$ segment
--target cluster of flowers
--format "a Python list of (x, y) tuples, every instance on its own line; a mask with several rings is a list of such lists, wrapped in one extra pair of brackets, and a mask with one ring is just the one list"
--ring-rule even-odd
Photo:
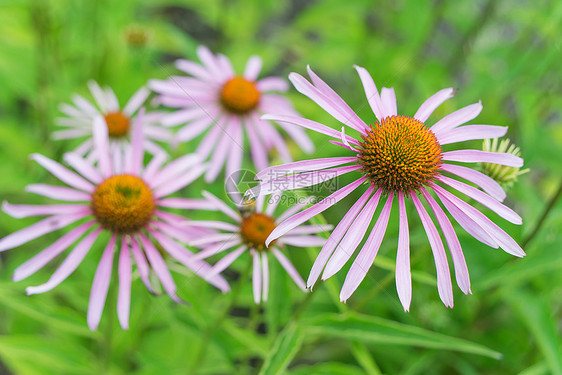
[[(116, 249), (118, 253), (118, 287), (117, 312), (121, 326), (128, 329), (133, 260), (139, 276), (149, 290), (153, 290), (149, 273), (154, 272), (169, 297), (181, 303), (166, 260), (175, 260), (226, 293), (230, 286), (220, 273), (246, 252), (253, 258), (253, 290), (255, 303), (267, 300), (269, 287), (269, 257), (274, 256), (303, 292), (314, 285), (322, 272), (322, 280), (331, 277), (345, 265), (366, 235), (381, 199), (385, 202), (341, 289), (341, 301), (347, 300), (366, 276), (383, 240), (394, 199), (398, 199), (399, 231), (396, 271), (397, 292), (405, 310), (409, 309), (411, 298), (409, 233), (405, 199), (411, 199), (428, 237), (436, 263), (438, 293), (446, 306), (453, 307), (452, 283), (443, 241), (422, 200), (426, 202), (437, 220), (452, 257), (457, 282), (463, 293), (470, 293), (470, 279), (461, 246), (450, 221), (437, 199), (464, 229), (481, 242), (519, 257), (525, 254), (515, 241), (482, 213), (444, 188), (450, 187), (480, 203), (512, 223), (521, 224), (521, 217), (501, 203), (506, 196), (500, 184), (482, 172), (453, 163), (490, 163), (519, 169), (524, 161), (511, 153), (474, 150), (442, 151), (442, 145), (471, 140), (503, 137), (507, 127), (483, 125), (462, 125), (476, 117), (482, 109), (481, 103), (469, 105), (426, 127), (426, 122), (434, 110), (456, 92), (445, 88), (426, 100), (412, 118), (398, 114), (393, 88), (378, 90), (366, 69), (356, 66), (376, 121), (368, 125), (325, 83), (308, 67), (311, 82), (294, 72), (288, 77), (298, 91), (310, 98), (359, 137), (301, 117), (282, 94), (290, 88), (284, 79), (275, 77), (258, 79), (262, 63), (259, 57), (250, 58), (242, 75), (237, 75), (227, 57), (212, 54), (205, 46), (197, 49), (202, 64), (180, 59), (175, 65), (190, 76), (173, 76), (166, 80), (149, 80), (148, 87), (157, 94), (153, 104), (178, 110), (145, 112), (144, 106), (151, 92), (143, 87), (121, 108), (114, 92), (93, 82), (88, 85), (98, 107), (76, 94), (72, 105), (62, 104), (61, 111), (67, 116), (57, 120), (65, 129), (54, 133), (55, 139), (86, 138), (80, 146), (62, 157), (68, 167), (37, 153), (32, 158), (67, 186), (36, 184), (25, 187), (30, 192), (69, 203), (42, 205), (3, 204), (3, 211), (16, 218), (47, 216), (43, 220), (0, 239), (0, 251), (11, 249), (58, 229), (73, 225), (71, 230), (15, 270), (13, 278), (16, 282), (32, 275), (73, 245), (72, 249), (45, 284), (26, 288), (28, 294), (43, 293), (57, 286), (76, 269), (104, 231), (110, 233), (93, 279), (87, 317), (89, 328), (98, 328), (109, 287)], [(246, 136), (260, 185), (242, 194), (231, 188), (230, 196), (236, 207), (203, 190), (203, 198), (170, 197), (204, 175), (205, 182), (214, 182), (224, 168), (227, 177), (241, 169)], [(316, 185), (352, 171), (361, 175), (358, 179), (321, 200), (303, 199), (279, 214), (278, 204), (284, 191)], [(302, 149), (310, 154), (315, 148), (303, 129), (327, 135), (332, 143), (342, 147), (351, 155), (293, 162), (282, 133), (289, 137)], [(365, 190), (347, 212), (327, 238), (318, 235), (333, 228), (329, 225), (304, 224), (357, 189)], [(286, 245), (300, 247), (322, 247), (306, 283), (284, 253)], [(163, 145), (189, 141), (205, 133), (195, 152), (170, 161)], [(216, 210), (229, 217), (222, 221), (189, 220), (176, 212), (180, 210)], [(285, 164), (271, 167), (268, 155), (274, 148)], [(212, 265), (207, 259), (221, 252), (227, 254)], [(479, 189), (450, 176), (460, 177), (476, 185)], [(169, 128), (182, 125), (173, 135)]]

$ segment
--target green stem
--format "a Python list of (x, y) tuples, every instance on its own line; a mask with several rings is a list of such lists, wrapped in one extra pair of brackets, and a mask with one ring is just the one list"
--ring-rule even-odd
[(533, 230), (526, 238), (522, 243), (522, 247), (525, 247), (536, 235), (539, 231), (543, 224), (545, 220), (551, 211), (555, 204), (562, 194), (562, 180), (555, 194), (551, 198), (547, 204), (541, 216), (535, 226)]
[(196, 374), (201, 365), (204, 361), (207, 354), (207, 350), (213, 336), (232, 309), (236, 304), (242, 288), (249, 274), (252, 264), (252, 258), (250, 257), (246, 267), (241, 274), (234, 289), (232, 291), (231, 298), (227, 306), (212, 324), (206, 328), (201, 339), (201, 343), (198, 347), (199, 349), (194, 361), (188, 370), (188, 374)]

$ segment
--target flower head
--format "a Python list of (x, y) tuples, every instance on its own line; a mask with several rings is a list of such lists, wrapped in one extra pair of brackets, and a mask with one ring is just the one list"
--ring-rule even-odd
[[(485, 174), (492, 178), (505, 188), (510, 188), (517, 180), (519, 176), (527, 173), (531, 170), (527, 168), (522, 170), (520, 167), (508, 166), (491, 163), (480, 163), (480, 170)], [(511, 143), (509, 139), (504, 139), (500, 142), (496, 139), (484, 139), (482, 147), (483, 151), (490, 152), (508, 153), (519, 157), (521, 153), (519, 147)]]
[[(465, 294), (470, 293), (470, 281), (467, 267), (457, 235), (439, 200), (452, 217), (470, 234), (480, 241), (495, 248), (499, 247), (516, 256), (524, 256), (524, 252), (512, 238), (478, 210), (446, 190), (443, 186), (450, 187), (484, 205), (512, 223), (521, 224), (522, 220), (515, 212), (501, 203), (506, 194), (498, 183), (481, 172), (455, 163), (473, 163), (482, 162), (521, 167), (524, 160), (512, 154), (472, 150), (443, 151), (442, 146), (469, 140), (500, 137), (506, 134), (507, 127), (484, 125), (462, 125), (476, 117), (482, 109), (481, 103), (472, 104), (448, 115), (431, 126), (427, 126), (427, 120), (436, 108), (454, 95), (455, 90), (451, 88), (440, 90), (424, 102), (413, 116), (398, 115), (395, 95), (393, 88), (382, 88), (380, 93), (368, 72), (364, 68), (356, 67), (370, 105), (376, 118), (374, 125), (368, 125), (323, 81), (308, 67), (312, 83), (292, 72), (290, 79), (297, 89), (314, 101), (341, 123), (358, 133), (359, 137), (353, 137), (317, 122), (294, 116), (268, 115), (264, 118), (301, 126), (335, 138), (330, 142), (350, 150), (350, 156), (308, 160), (271, 167), (258, 173), (261, 183), (247, 194), (267, 194), (276, 190), (275, 186), (292, 189), (308, 186), (354, 171), (363, 174), (352, 183), (338, 190), (315, 205), (285, 220), (276, 226), (266, 241), (266, 245), (339, 201), (361, 186), (367, 186), (360, 199), (352, 206), (334, 230), (314, 263), (308, 281), (308, 286), (312, 287), (322, 272), (322, 280), (337, 273), (351, 257), (366, 235), (371, 222), (375, 223), (346, 277), (340, 296), (342, 301), (346, 301), (362, 281), (373, 263), (384, 236), (394, 200), (398, 199), (399, 231), (396, 271), (397, 292), (404, 308), (408, 311), (411, 300), (411, 279), (409, 253), (409, 232), (406, 211), (406, 199), (411, 199), (429, 239), (435, 260), (439, 295), (446, 306), (453, 307), (452, 285), (447, 258), (441, 237), (422, 200), (427, 204), (437, 220), (450, 251), (458, 285)], [(470, 182), (483, 190), (458, 180), (458, 176)], [(375, 220), (375, 214), (380, 201), (383, 207)]]
[[(65, 129), (55, 131), (52, 136), (56, 139), (88, 138), (74, 151), (80, 155), (89, 155), (89, 160), (95, 160), (96, 156), (90, 151), (94, 150), (92, 137), (94, 120), (101, 117), (106, 126), (109, 139), (110, 152), (114, 160), (112, 168), (118, 172), (122, 164), (122, 159), (126, 155), (132, 133), (133, 124), (137, 118), (139, 109), (145, 102), (151, 92), (147, 88), (141, 87), (122, 108), (113, 90), (109, 87), (101, 88), (96, 81), (89, 81), (88, 86), (95, 100), (95, 105), (81, 96), (76, 94), (73, 98), (73, 105), (62, 103), (60, 109), (67, 117), (59, 117), (56, 122)], [(166, 152), (155, 141), (167, 142), (171, 141), (171, 134), (168, 129), (163, 128), (158, 124), (162, 115), (159, 111), (143, 114), (143, 131), (145, 138), (143, 147), (152, 154)]]
[(292, 160), (289, 150), (278, 128), (282, 128), (305, 152), (312, 152), (315, 148), (303, 130), (292, 125), (283, 123), (277, 127), (267, 120), (259, 119), (262, 113), (273, 113), (289, 115), (297, 115), (290, 102), (284, 97), (274, 92), (284, 92), (289, 89), (286, 81), (277, 77), (258, 78), (262, 65), (261, 59), (255, 55), (249, 59), (243, 74), (236, 74), (227, 56), (219, 54), (214, 56), (206, 47), (198, 47), (197, 52), (202, 64), (184, 60), (177, 60), (176, 67), (193, 77), (172, 76), (167, 80), (150, 80), (149, 87), (160, 95), (157, 99), (165, 106), (181, 109), (164, 117), (162, 123), (166, 126), (174, 126), (183, 125), (174, 138), (175, 142), (187, 142), (207, 131), (196, 152), (204, 159), (211, 158), (210, 167), (205, 176), (206, 182), (214, 181), (226, 163), (226, 175), (230, 176), (241, 168), (244, 148), (244, 132), (248, 138), (253, 162), (257, 170), (265, 169), (268, 165), (268, 152), (274, 148), (285, 163)]
[[(301, 247), (322, 246), (327, 240), (315, 234), (332, 229), (330, 225), (302, 225), (297, 228), (293, 228), (266, 246), (266, 240), (279, 223), (288, 217), (300, 211), (310, 203), (312, 198), (302, 199), (284, 212), (279, 215), (274, 214), (281, 199), (281, 192), (276, 193), (266, 203), (263, 195), (256, 200), (245, 201), (238, 206), (238, 210), (233, 209), (220, 199), (208, 192), (203, 192), (208, 202), (235, 222), (211, 221), (190, 221), (185, 224), (192, 227), (214, 229), (220, 232), (200, 237), (187, 243), (202, 250), (192, 259), (205, 259), (222, 252), (229, 252), (210, 269), (206, 275), (206, 279), (214, 277), (229, 266), (243, 254), (249, 252), (253, 259), (253, 292), (255, 302), (266, 301), (268, 297), (269, 287), (269, 259), (271, 255), (281, 264), (300, 289), (306, 291), (305, 283), (293, 265), (283, 252), (286, 245)], [(242, 202), (237, 193), (232, 193), (232, 197), (234, 202)]]
[[(109, 155), (108, 128), (101, 117), (94, 119), (94, 151), (98, 156), (98, 163), (94, 165), (75, 153), (66, 154), (64, 159), (76, 172), (42, 155), (34, 154), (33, 159), (68, 186), (37, 184), (27, 186), (27, 191), (73, 204), (35, 205), (15, 205), (3, 202), (3, 210), (13, 217), (48, 216), (43, 220), (0, 239), (0, 251), (11, 249), (44, 235), (72, 224), (82, 222), (45, 249), (15, 270), (14, 280), (19, 281), (33, 274), (75, 243), (77, 244), (47, 282), (41, 285), (27, 288), (27, 294), (42, 293), (52, 289), (67, 278), (78, 266), (93, 247), (101, 232), (105, 230), (112, 234), (103, 252), (93, 280), (88, 311), (88, 324), (91, 329), (96, 329), (100, 321), (111, 278), (112, 265), (116, 248), (119, 255), (118, 266), (119, 286), (117, 312), (122, 328), (128, 328), (132, 271), (131, 256), (135, 261), (140, 277), (150, 291), (149, 273), (151, 268), (173, 300), (181, 302), (176, 293), (176, 286), (161, 253), (154, 244), (154, 240), (160, 245), (164, 253), (200, 275), (206, 274), (211, 267), (203, 261), (192, 260), (193, 254), (182, 246), (178, 241), (186, 242), (205, 234), (205, 230), (179, 227), (185, 219), (161, 209), (169, 208), (182, 209), (212, 209), (211, 205), (202, 200), (166, 197), (188, 185), (202, 174), (206, 168), (196, 155), (187, 155), (164, 166), (166, 155), (157, 154), (144, 169), (143, 162), (142, 110), (135, 122), (131, 145), (120, 174), (115, 172)], [(218, 274), (207, 280), (221, 290), (228, 291), (229, 287), (226, 281)]]

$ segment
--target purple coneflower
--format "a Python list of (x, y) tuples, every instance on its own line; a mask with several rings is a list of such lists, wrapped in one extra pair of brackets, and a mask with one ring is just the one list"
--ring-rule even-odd
[[(127, 330), (129, 317), (131, 285), (131, 253), (141, 279), (150, 291), (149, 272), (151, 267), (162, 284), (164, 290), (176, 301), (181, 301), (176, 294), (176, 286), (160, 252), (165, 251), (173, 258), (199, 275), (205, 275), (210, 266), (204, 262), (191, 260), (192, 254), (176, 241), (191, 241), (198, 233), (188, 228), (180, 228), (177, 224), (186, 220), (182, 217), (165, 211), (161, 208), (190, 209), (210, 208), (209, 203), (199, 199), (171, 198), (167, 196), (185, 187), (202, 174), (205, 169), (196, 155), (187, 155), (163, 166), (166, 156), (158, 153), (143, 169), (143, 155), (142, 110), (135, 123), (131, 146), (125, 160), (123, 174), (114, 173), (110, 159), (107, 129), (102, 118), (94, 119), (93, 136), (95, 151), (100, 158), (96, 167), (75, 153), (65, 154), (65, 160), (77, 173), (40, 154), (33, 154), (33, 159), (69, 187), (37, 184), (27, 186), (27, 191), (58, 200), (76, 203), (45, 205), (15, 205), (3, 202), (3, 211), (14, 217), (49, 216), (39, 222), (0, 239), (0, 251), (14, 248), (41, 236), (80, 221), (85, 221), (61, 237), (51, 245), (16, 269), (13, 277), (15, 281), (25, 279), (47, 264), (73, 244), (79, 242), (45, 284), (27, 288), (27, 294), (42, 293), (51, 290), (68, 277), (80, 264), (103, 230), (110, 231), (111, 237), (103, 252), (93, 280), (87, 317), (88, 325), (92, 330), (98, 327), (110, 282), (115, 248), (119, 249), (118, 273), (119, 281), (117, 312), (121, 326)], [(215, 286), (225, 292), (230, 289), (227, 283), (219, 274), (208, 280)], [(160, 250), (153, 244), (153, 239), (161, 246)]]
[[(340, 122), (359, 133), (360, 138), (354, 138), (317, 122), (293, 116), (265, 115), (267, 119), (298, 125), (338, 139), (331, 142), (350, 150), (353, 156), (308, 160), (268, 168), (256, 176), (263, 181), (257, 189), (264, 193), (273, 192), (278, 185), (285, 189), (305, 187), (353, 171), (361, 172), (362, 176), (352, 183), (338, 190), (313, 206), (288, 218), (275, 228), (266, 241), (267, 245), (300, 224), (330, 207), (361, 186), (367, 186), (366, 190), (335, 228), (313, 265), (307, 284), (311, 288), (323, 270), (322, 279), (326, 279), (338, 272), (350, 258), (364, 237), (381, 199), (384, 205), (372, 229), (346, 277), (340, 296), (341, 301), (346, 301), (362, 281), (372, 265), (383, 239), (394, 199), (398, 199), (399, 233), (396, 266), (396, 282), (398, 294), (404, 309), (408, 311), (411, 300), (411, 279), (409, 253), (409, 234), (405, 200), (411, 199), (427, 234), (435, 259), (439, 295), (446, 306), (453, 307), (452, 285), (446, 253), (439, 232), (421, 200), (428, 204), (442, 230), (453, 260), (457, 283), (465, 294), (470, 293), (470, 281), (467, 267), (457, 235), (445, 212), (431, 193), (431, 190), (451, 215), (466, 231), (478, 240), (494, 248), (500, 247), (508, 253), (521, 257), (525, 255), (520, 246), (497, 225), (475, 208), (446, 190), (443, 186), (453, 188), (489, 208), (505, 219), (518, 225), (523, 221), (514, 211), (500, 203), (506, 195), (497, 182), (480, 172), (451, 162), (470, 163), (484, 162), (519, 167), (523, 165), (523, 160), (515, 155), (467, 149), (443, 152), (442, 145), (476, 139), (501, 137), (506, 133), (507, 127), (484, 125), (461, 125), (475, 118), (483, 110), (480, 102), (455, 111), (428, 128), (425, 123), (434, 110), (456, 92), (451, 88), (440, 90), (424, 102), (413, 117), (398, 115), (394, 90), (390, 88), (382, 88), (380, 95), (370, 75), (364, 68), (356, 67), (364, 87), (367, 98), (377, 120), (374, 125), (368, 125), (323, 81), (308, 67), (312, 83), (294, 72), (289, 77), (297, 90), (309, 97)], [(458, 176), (480, 187), (483, 191), (458, 180)]]
[[(210, 128), (196, 151), (204, 160), (212, 154), (210, 165), (205, 177), (207, 182), (214, 181), (226, 162), (226, 175), (229, 176), (240, 169), (242, 163), (245, 131), (249, 140), (252, 158), (256, 169), (260, 170), (269, 166), (267, 151), (275, 148), (283, 161), (289, 163), (292, 159), (286, 143), (278, 130), (270, 121), (259, 118), (262, 113), (274, 113), (298, 116), (289, 100), (283, 96), (273, 92), (286, 92), (289, 86), (286, 80), (276, 77), (269, 77), (258, 80), (262, 65), (262, 59), (255, 55), (248, 60), (243, 75), (236, 74), (228, 58), (222, 54), (214, 55), (205, 47), (201, 46), (196, 51), (203, 65), (188, 60), (177, 60), (176, 67), (193, 77), (172, 76), (167, 80), (150, 80), (149, 87), (160, 95), (158, 99), (164, 106), (181, 109), (163, 118), (162, 124), (166, 126), (184, 125), (174, 137), (176, 142), (186, 142), (196, 137)], [(315, 148), (303, 130), (292, 125), (281, 124), (279, 125), (305, 152), (312, 152)]]
[[(280, 222), (300, 211), (312, 201), (313, 197), (303, 198), (277, 217), (274, 213), (281, 199), (281, 193), (276, 193), (265, 203), (263, 195), (255, 201), (249, 201), (242, 203), (237, 212), (220, 199), (208, 192), (202, 192), (210, 204), (230, 218), (235, 223), (219, 221), (190, 221), (185, 223), (189, 226), (212, 229), (221, 231), (188, 242), (188, 244), (203, 249), (192, 258), (198, 260), (205, 259), (221, 252), (229, 251), (229, 253), (216, 263), (207, 273), (205, 278), (209, 279), (214, 277), (224, 270), (243, 254), (249, 252), (253, 259), (253, 270), (252, 274), (254, 299), (256, 303), (267, 300), (269, 289), (269, 257), (271, 253), (286, 271), (300, 289), (306, 292), (306, 286), (304, 281), (289, 259), (284, 255), (282, 250), (287, 245), (303, 248), (307, 247), (322, 246), (327, 240), (314, 234), (332, 229), (331, 225), (302, 225), (298, 227), (294, 227), (272, 242), (266, 247), (265, 240)], [(233, 200), (241, 202), (241, 197), (234, 193)]]
[[(120, 107), (119, 102), (113, 90), (109, 87), (101, 88), (96, 81), (89, 81), (88, 85), (96, 105), (76, 93), (73, 97), (73, 105), (64, 103), (60, 105), (60, 109), (67, 117), (59, 117), (56, 121), (58, 125), (67, 128), (62, 130), (58, 130), (53, 133), (54, 139), (88, 138), (74, 151), (80, 155), (87, 155), (90, 160), (95, 160), (96, 154), (90, 152), (94, 150), (92, 137), (94, 119), (102, 117), (107, 127), (110, 153), (113, 161), (113, 168), (117, 173), (122, 165), (122, 160), (127, 152), (127, 148), (130, 143), (131, 129), (140, 108), (145, 102), (151, 92), (145, 87), (141, 87), (129, 100), (123, 108)], [(155, 141), (167, 142), (171, 141), (171, 132), (158, 124), (162, 116), (162, 112), (150, 112), (143, 115), (143, 131), (145, 138), (143, 148), (152, 154), (166, 152)]]

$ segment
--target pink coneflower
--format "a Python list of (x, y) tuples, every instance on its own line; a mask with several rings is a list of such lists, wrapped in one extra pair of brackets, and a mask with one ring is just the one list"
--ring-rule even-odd
[[(352, 152), (351, 156), (309, 160), (272, 167), (259, 173), (257, 177), (263, 182), (256, 188), (266, 194), (281, 185), (284, 189), (304, 187), (353, 171), (361, 173), (361, 178), (335, 192), (315, 205), (283, 221), (272, 231), (265, 244), (270, 243), (305, 221), (325, 210), (361, 186), (368, 186), (360, 199), (351, 207), (332, 233), (313, 265), (307, 284), (311, 288), (323, 270), (322, 279), (326, 279), (338, 272), (349, 259), (363, 239), (374, 216), (380, 199), (385, 204), (346, 278), (339, 297), (346, 302), (362, 281), (371, 267), (383, 239), (394, 199), (398, 199), (399, 233), (396, 266), (396, 282), (398, 294), (404, 309), (408, 311), (411, 300), (411, 279), (409, 253), (409, 236), (405, 200), (411, 199), (427, 233), (436, 264), (439, 296), (447, 307), (453, 307), (452, 285), (447, 258), (441, 238), (434, 223), (423, 204), (422, 199), (429, 205), (442, 231), (450, 251), (458, 285), (465, 294), (470, 293), (470, 280), (464, 256), (456, 234), (445, 212), (432, 195), (431, 190), (446, 209), (467, 232), (483, 243), (520, 257), (525, 255), (519, 245), (507, 234), (478, 210), (446, 190), (443, 185), (454, 189), (481, 203), (512, 223), (521, 224), (522, 220), (514, 211), (500, 203), (505, 197), (505, 193), (496, 181), (478, 171), (451, 162), (471, 163), (484, 162), (519, 167), (523, 164), (522, 158), (509, 154), (466, 149), (444, 152), (441, 146), (467, 140), (502, 137), (506, 132), (508, 127), (484, 125), (461, 125), (475, 118), (482, 109), (481, 103), (475, 103), (452, 113), (428, 128), (425, 123), (435, 109), (454, 95), (455, 90), (450, 88), (439, 91), (424, 102), (413, 117), (398, 115), (394, 89), (383, 88), (380, 95), (370, 75), (364, 68), (356, 67), (370, 105), (377, 119), (375, 125), (367, 125), (354, 112), (330, 87), (308, 68), (312, 83), (294, 72), (289, 77), (297, 90), (309, 97), (340, 122), (359, 133), (360, 138), (355, 138), (316, 122), (293, 116), (268, 115), (264, 118), (298, 125), (338, 139), (332, 142)], [(460, 181), (456, 177), (472, 182), (484, 191)]]
[[(150, 80), (149, 87), (160, 95), (158, 99), (164, 106), (181, 109), (163, 118), (162, 124), (166, 126), (184, 125), (174, 137), (175, 142), (186, 142), (196, 137), (210, 128), (196, 151), (204, 160), (210, 156), (210, 165), (205, 177), (207, 182), (214, 181), (226, 163), (226, 175), (230, 176), (241, 168), (244, 146), (244, 130), (247, 134), (253, 162), (258, 171), (269, 166), (268, 153), (274, 147), (282, 160), (289, 163), (292, 159), (286, 143), (277, 128), (269, 121), (260, 119), (261, 113), (274, 113), (290, 115), (298, 115), (289, 101), (285, 97), (273, 92), (284, 92), (288, 90), (288, 83), (283, 79), (276, 77), (269, 77), (258, 80), (262, 65), (262, 59), (255, 55), (248, 60), (243, 75), (236, 74), (228, 58), (222, 54), (214, 55), (205, 47), (201, 46), (196, 51), (203, 65), (188, 60), (177, 60), (176, 67), (193, 77), (172, 76), (167, 80)], [(314, 151), (314, 146), (303, 130), (292, 125), (280, 124), (279, 126), (307, 153)]]
[[(256, 303), (267, 300), (269, 289), (269, 258), (272, 254), (286, 271), (300, 289), (306, 292), (306, 286), (304, 281), (290, 261), (284, 254), (282, 249), (287, 245), (298, 247), (307, 247), (322, 246), (327, 239), (314, 235), (331, 229), (331, 225), (302, 225), (287, 231), (266, 247), (265, 240), (279, 223), (302, 209), (312, 201), (313, 197), (303, 198), (277, 217), (274, 213), (281, 199), (281, 193), (276, 193), (264, 206), (264, 196), (259, 197), (256, 201), (248, 201), (240, 205), (237, 211), (233, 209), (220, 199), (208, 192), (202, 192), (210, 204), (230, 218), (235, 223), (219, 221), (190, 221), (185, 224), (189, 226), (219, 230), (220, 232), (200, 237), (196, 240), (188, 241), (188, 244), (203, 249), (192, 258), (202, 260), (222, 252), (229, 251), (229, 253), (216, 263), (206, 274), (205, 279), (213, 278), (229, 266), (243, 254), (249, 252), (253, 259), (253, 270), (252, 274), (254, 299)], [(232, 200), (241, 201), (239, 197), (234, 196)]]
[[(42, 293), (51, 290), (68, 277), (80, 264), (102, 231), (107, 230), (111, 235), (99, 262), (92, 285), (87, 319), (89, 327), (94, 330), (99, 324), (109, 286), (115, 249), (120, 249), (118, 269), (119, 283), (117, 312), (121, 326), (127, 330), (130, 307), (131, 277), (131, 252), (141, 279), (150, 291), (149, 272), (151, 267), (162, 284), (163, 288), (174, 301), (180, 301), (176, 294), (176, 286), (160, 251), (168, 253), (171, 257), (201, 276), (210, 268), (205, 262), (191, 260), (192, 254), (176, 241), (191, 241), (198, 233), (177, 226), (185, 218), (162, 210), (162, 208), (189, 209), (211, 208), (204, 200), (166, 197), (187, 186), (204, 172), (205, 168), (195, 155), (187, 155), (164, 166), (165, 154), (156, 155), (143, 169), (142, 111), (134, 126), (130, 151), (125, 159), (123, 174), (114, 174), (110, 160), (107, 130), (102, 118), (94, 119), (93, 136), (95, 151), (100, 157), (96, 167), (75, 153), (66, 154), (64, 159), (77, 173), (42, 155), (35, 154), (31, 157), (69, 187), (37, 184), (27, 186), (27, 191), (73, 204), (33, 205), (14, 205), (4, 202), (2, 210), (14, 217), (49, 216), (39, 222), (0, 239), (0, 251), (11, 249), (51, 232), (80, 221), (86, 220), (15, 270), (13, 278), (17, 282), (31, 275), (51, 261), (74, 243), (78, 243), (47, 282), (41, 285), (27, 288), (27, 294)], [(228, 284), (220, 275), (216, 275), (210, 282), (225, 292), (229, 290)], [(154, 244), (153, 239), (161, 246), (161, 251)]]
[[(92, 138), (94, 119), (101, 116), (106, 125), (109, 138), (109, 147), (114, 169), (118, 172), (130, 141), (132, 125), (135, 121), (140, 107), (144, 104), (150, 93), (146, 87), (141, 87), (129, 100), (122, 109), (113, 90), (109, 87), (101, 88), (96, 81), (89, 81), (88, 85), (95, 101), (95, 105), (78, 94), (73, 95), (73, 105), (64, 103), (60, 105), (60, 109), (67, 117), (59, 117), (56, 121), (58, 125), (67, 128), (62, 130), (58, 130), (53, 133), (54, 139), (61, 139), (88, 138), (74, 151), (80, 155), (88, 155), (90, 160), (95, 160), (95, 154), (90, 152), (94, 150)], [(171, 134), (169, 130), (162, 127), (159, 123), (163, 113), (159, 112), (150, 112), (143, 115), (143, 132), (145, 136), (144, 145), (145, 150), (152, 154), (160, 153), (165, 151), (155, 141), (167, 142), (171, 141)]]

